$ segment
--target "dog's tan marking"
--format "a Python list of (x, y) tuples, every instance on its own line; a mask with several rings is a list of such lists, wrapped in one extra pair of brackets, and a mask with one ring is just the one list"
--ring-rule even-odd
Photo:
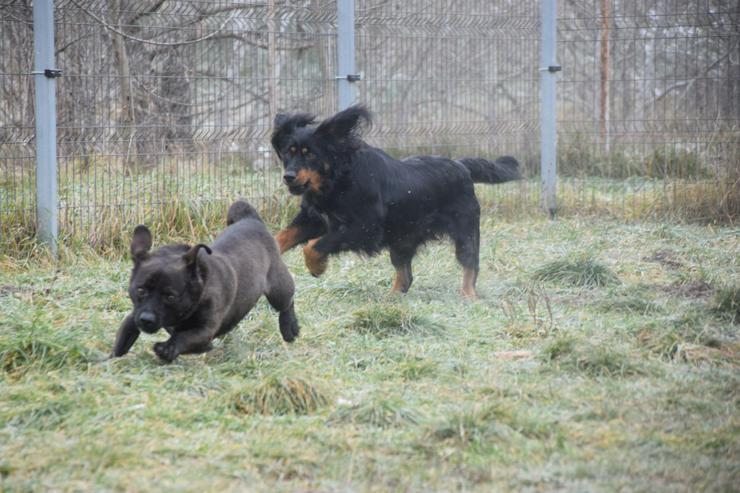
[(303, 250), (305, 264), (309, 271), (313, 276), (318, 277), (324, 273), (328, 265), (328, 258), (317, 251), (313, 247), (320, 238), (316, 238), (308, 241)]
[(281, 230), (275, 235), (275, 239), (278, 245), (281, 254), (290, 249), (294, 247), (298, 243), (299, 229), (296, 227), (289, 227)]
[(408, 291), (410, 283), (407, 274), (406, 269), (396, 269), (396, 275), (390, 292), (397, 293), (405, 293)]
[(477, 273), (474, 269), (463, 268), (463, 275), (462, 294), (466, 297), (472, 299), (477, 299), (477, 295), (475, 287), (477, 277)]
[(294, 182), (304, 186), (313, 192), (318, 193), (320, 189), (322, 182), (321, 175), (317, 171), (308, 169), (302, 169), (298, 171)]

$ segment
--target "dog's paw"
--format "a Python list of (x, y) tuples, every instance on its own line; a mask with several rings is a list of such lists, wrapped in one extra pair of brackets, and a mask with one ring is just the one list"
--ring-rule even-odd
[(300, 328), (294, 312), (292, 310), (280, 312), (279, 317), (279, 328), (284, 341), (291, 343), (299, 336)]
[(168, 342), (158, 342), (153, 345), (153, 349), (156, 355), (163, 361), (169, 363), (176, 359), (178, 355), (175, 345)]
[(304, 247), (303, 251), (305, 264), (310, 273), (315, 277), (321, 276), (326, 270), (328, 266), (328, 257), (324, 256), (313, 248), (316, 240), (310, 240)]

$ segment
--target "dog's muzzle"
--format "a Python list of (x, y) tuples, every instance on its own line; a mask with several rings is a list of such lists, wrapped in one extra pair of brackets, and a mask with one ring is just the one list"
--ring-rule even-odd
[(292, 171), (288, 170), (290, 171), (285, 171), (283, 178), (284, 182), (289, 186), (295, 181), (297, 175), (295, 171)]
[(136, 324), (139, 329), (147, 333), (152, 333), (156, 332), (159, 328), (157, 317), (155, 313), (148, 311), (142, 311), (138, 316), (136, 320)]
[(307, 183), (300, 183), (296, 181), (297, 175), (295, 171), (286, 171), (283, 176), (283, 181), (287, 186), (290, 193), (294, 195), (301, 195), (305, 191), (307, 187)]

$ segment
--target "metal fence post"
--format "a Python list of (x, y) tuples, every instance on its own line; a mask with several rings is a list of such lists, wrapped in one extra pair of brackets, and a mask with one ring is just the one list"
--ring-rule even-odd
[(540, 143), (542, 188), (543, 206), (552, 219), (557, 213), (556, 193), (557, 178), (556, 159), (557, 131), (556, 124), (556, 73), (561, 69), (556, 60), (556, 51), (557, 43), (556, 34), (557, 0), (540, 0), (540, 63), (539, 67), (540, 77), (540, 129), (541, 139)]
[(34, 66), (35, 96), (36, 144), (36, 183), (38, 238), (48, 244), (53, 254), (56, 255), (58, 228), (56, 132), (56, 84), (55, 79), (61, 72), (54, 68), (54, 0), (34, 0), (33, 5), (33, 21), (35, 57)]
[(338, 99), (337, 97), (338, 110), (342, 110), (350, 106), (355, 103), (357, 96), (356, 89), (353, 84), (360, 79), (359, 75), (355, 73), (355, 61), (354, 0), (337, 0), (337, 63)]

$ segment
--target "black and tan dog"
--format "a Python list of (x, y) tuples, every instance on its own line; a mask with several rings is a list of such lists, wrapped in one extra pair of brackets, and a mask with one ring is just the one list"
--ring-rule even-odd
[(411, 262), (419, 246), (428, 240), (446, 236), (454, 241), (458, 260), (464, 268), (462, 291), (468, 297), (476, 297), (475, 285), (479, 267), (479, 225), (480, 207), (475, 195), (474, 183), (499, 183), (520, 178), (517, 160), (507, 156), (492, 161), (476, 158), (449, 159), (437, 156), (415, 156), (399, 161), (362, 141), (359, 134), (364, 124), (370, 124), (370, 113), (363, 106), (353, 106), (315, 125), (315, 116), (303, 113), (276, 116), (272, 144), (284, 166), (284, 180), (291, 194), (302, 195), (301, 210), (289, 225), (275, 236), (282, 252), (306, 241), (304, 255), (308, 269), (316, 277), (326, 270), (328, 256), (343, 251), (354, 251), (372, 255), (388, 247), (396, 275), (392, 290), (406, 292), (412, 283)]
[(167, 341), (154, 344), (153, 350), (161, 360), (171, 362), (181, 354), (200, 353), (210, 350), (213, 339), (230, 331), (245, 317), (261, 296), (265, 295), (272, 307), (279, 311), (279, 326), (284, 341), (292, 342), (300, 332), (293, 305), (294, 282), (281, 258), (276, 244), (256, 211), (245, 201), (236, 201), (230, 208), (227, 215), (227, 227), (211, 245), (168, 245), (151, 252), (152, 238), (150, 231), (143, 225), (135, 227), (131, 244), (131, 252), (134, 264), (129, 287), (129, 294), (134, 306), (119, 328), (112, 354), (120, 357), (128, 352), (142, 331), (152, 334), (164, 327), (171, 336)]

